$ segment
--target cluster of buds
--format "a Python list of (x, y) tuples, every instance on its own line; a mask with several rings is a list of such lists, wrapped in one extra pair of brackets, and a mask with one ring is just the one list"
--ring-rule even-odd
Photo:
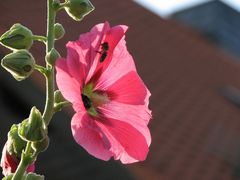
[(33, 107), (28, 118), (24, 120), (19, 124), (13, 124), (8, 134), (8, 139), (5, 145), (2, 153), (1, 166), (2, 167), (4, 176), (9, 176), (16, 171), (18, 165), (23, 154), (22, 153), (25, 149), (27, 145), (27, 143), (31, 142), (30, 152), (31, 156), (28, 159), (28, 164), (30, 164), (28, 167), (27, 172), (33, 172), (35, 168), (34, 162), (36, 161), (36, 156), (41, 152), (45, 151), (47, 148), (49, 144), (49, 139), (47, 135), (47, 129), (42, 118), (42, 116), (40, 112), (35, 108), (37, 107)]
[[(24, 120), (19, 124), (13, 124), (8, 134), (8, 139), (3, 149), (0, 167), (1, 166), (3, 170), (4, 180), (11, 180), (20, 162), (25, 161), (28, 173), (23, 175), (24, 176), (22, 180), (41, 180), (45, 177), (33, 173), (35, 168), (35, 162), (38, 154), (46, 150), (49, 144), (48, 131), (41, 113), (36, 107), (33, 107), (28, 118)], [(3, 58), (1, 62), (2, 67), (10, 73), (17, 81), (21, 81), (29, 77), (35, 69), (39, 70), (42, 74), (46, 73), (45, 68), (37, 65), (33, 56), (29, 51), (35, 40), (41, 41), (47, 44), (50, 38), (41, 36), (35, 36), (30, 29), (18, 23), (15, 24), (6, 32), (0, 37), (0, 44), (12, 51)], [(52, 9), (56, 12), (62, 9), (64, 9), (70, 17), (79, 22), (85, 16), (95, 9), (89, 0), (67, 0), (63, 3), (58, 0), (53, 0)], [(54, 99), (55, 99), (53, 111), (59, 111), (63, 106), (66, 101), (65, 101), (60, 92), (55, 91)], [(61, 56), (54, 47), (45, 56), (47, 64), (54, 65), (55, 61)], [(65, 35), (65, 31), (62, 25), (57, 22), (54, 26), (54, 40), (59, 40)]]
[[(3, 149), (1, 161), (1, 166), (3, 170), (3, 174), (6, 180), (11, 179), (12, 175), (16, 170), (20, 161), (23, 157), (26, 148), (28, 143), (31, 142), (30, 152), (31, 156), (27, 158), (28, 162), (26, 163), (30, 165), (28, 165), (27, 172), (33, 172), (35, 168), (35, 162), (37, 154), (43, 151), (47, 148), (49, 143), (49, 139), (47, 135), (47, 129), (44, 124), (41, 113), (34, 107), (33, 107), (28, 118), (21, 123), (12, 125), (12, 126), (8, 134), (8, 139)], [(25, 79), (31, 75), (35, 68), (36, 64), (35, 59), (29, 51), (32, 45), (34, 40), (34, 36), (31, 30), (20, 24), (15, 24), (6, 32), (0, 37), (0, 43), (12, 51), (12, 53), (8, 54), (2, 59), (1, 63), (2, 67), (8, 71), (16, 80), (20, 81)], [(32, 173), (30, 174), (26, 174), (26, 180), (32, 177), (37, 177), (39, 176)], [(40, 175), (38, 179), (43, 179)]]
[[(4, 176), (8, 176), (15, 172), (19, 163), (21, 157), (21, 153), (24, 149), (26, 145), (26, 142), (19, 137), (18, 132), (18, 125), (14, 124), (11, 128), (8, 134), (8, 139), (3, 149), (1, 163), (1, 168), (2, 166)], [(34, 171), (34, 164), (33, 164), (28, 167), (27, 171), (31, 172)]]
[(35, 61), (33, 57), (29, 51), (28, 51), (31, 47), (33, 43), (33, 35), (31, 31), (26, 27), (20, 24), (14, 24), (11, 28), (0, 37), (0, 43), (4, 46), (14, 51), (3, 58), (1, 63), (2, 67), (12, 74), (12, 75), (16, 80), (20, 81), (25, 79), (31, 75), (34, 69), (35, 65)]
[[(34, 40), (34, 36), (31, 30), (20, 24), (15, 24), (6, 32), (0, 37), (0, 44), (8, 48), (13, 51), (12, 53), (7, 55), (3, 58), (1, 63), (2, 67), (12, 74), (12, 75), (16, 80), (20, 81), (25, 79), (31, 75), (35, 67), (35, 62), (34, 58), (29, 51), (32, 45)], [(69, 16), (73, 18), (74, 20), (78, 21), (82, 20), (84, 16), (85, 16), (94, 10), (94, 7), (89, 0), (66, 0), (63, 4), (58, 0), (54, 0), (53, 5), (56, 10), (63, 8), (65, 9)], [(58, 23), (54, 24), (54, 30), (55, 40), (61, 39), (65, 35), (65, 31), (62, 25)], [(50, 64), (54, 64), (54, 61), (60, 56), (58, 52), (54, 49), (53, 49), (47, 54), (46, 59)]]

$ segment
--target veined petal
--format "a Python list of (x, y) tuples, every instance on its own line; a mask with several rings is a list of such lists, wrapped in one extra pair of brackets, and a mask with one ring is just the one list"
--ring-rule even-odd
[(56, 71), (57, 71), (56, 75), (56, 79), (57, 85), (59, 89), (64, 97), (64, 98), (73, 103), (76, 102), (80, 102), (81, 100), (81, 87), (78, 81), (70, 75), (70, 74), (67, 67), (66, 60), (62, 59), (58, 59), (56, 63)]
[(97, 66), (96, 55), (98, 54), (97, 50), (98, 50), (101, 44), (102, 39), (104, 35), (110, 28), (109, 24), (106, 22), (107, 23), (95, 25), (91, 30), (92, 31), (80, 35), (79, 40), (75, 41), (72, 41), (68, 42), (67, 47), (68, 50), (67, 63), (69, 70), (69, 71), (75, 78), (81, 82), (84, 81), (85, 85), (93, 75), (94, 72)]
[(102, 73), (97, 80), (95, 89), (107, 90), (107, 88), (113, 84), (122, 77), (132, 71), (136, 71), (136, 68), (132, 57), (128, 52), (126, 48), (125, 41), (126, 40), (122, 39), (115, 48), (111, 61), (108, 66)]
[(126, 164), (145, 160), (148, 152), (149, 151), (147, 142), (144, 136), (136, 129), (129, 124), (122, 121), (120, 121), (113, 119), (107, 118), (107, 119), (96, 121), (96, 123), (102, 130), (108, 139), (111, 145), (110, 151), (114, 154), (114, 155), (115, 160), (120, 160), (121, 162)]
[(83, 51), (87, 66), (87, 72), (86, 83), (92, 78), (96, 70), (98, 63), (97, 59), (96, 58), (99, 53), (98, 54), (98, 50), (100, 46), (104, 35), (110, 28), (110, 26), (108, 22), (104, 22), (106, 23), (99, 24), (93, 27), (90, 32), (85, 34), (81, 35), (79, 39), (79, 43), (81, 46)]
[(132, 71), (127, 74), (123, 76), (113, 84), (109, 87), (108, 87), (107, 91), (111, 99), (118, 102), (130, 104), (135, 105), (141, 105), (148, 104), (148, 99), (145, 99), (147, 95), (148, 91), (146, 87), (138, 75), (135, 71)]
[(82, 51), (77, 51), (78, 48), (80, 48), (76, 42), (68, 42), (67, 47), (67, 61), (66, 59), (68, 69), (70, 74), (78, 81), (81, 86), (85, 85), (84, 84), (84, 82), (86, 75), (86, 64), (83, 64), (83, 60), (85, 59), (81, 52)]
[(124, 36), (124, 35), (126, 32), (128, 28), (127, 26), (123, 25), (113, 26), (109, 31), (108, 30), (104, 38), (103, 42), (108, 42), (109, 46), (109, 51), (112, 52), (113, 52), (115, 48), (120, 41)]
[[(124, 36), (128, 28), (127, 26), (123, 25), (119, 25), (111, 28), (107, 31), (102, 40), (101, 44), (106, 43), (107, 43), (108, 47), (108, 48), (106, 51), (106, 56), (102, 63), (100, 61), (102, 54), (103, 53), (98, 53), (98, 54), (95, 60), (96, 61), (98, 62), (97, 68), (96, 68), (95, 72), (102, 71), (100, 72), (104, 72), (107, 67), (108, 67), (112, 60), (113, 52), (114, 52), (116, 47), (121, 41), (122, 38), (124, 41), (125, 36)], [(98, 49), (98, 52), (100, 52), (102, 47), (100, 45), (100, 49)]]
[(151, 118), (151, 111), (144, 105), (132, 105), (121, 103), (114, 101), (109, 101), (111, 102), (101, 105), (103, 106), (98, 107), (100, 113), (104, 115), (105, 118), (115, 119), (126, 123), (129, 124), (140, 132), (142, 133), (146, 140), (148, 145), (152, 144), (151, 143), (151, 135), (149, 130), (147, 126), (148, 123)]
[(90, 116), (85, 113), (76, 113), (73, 117), (71, 123), (72, 133), (74, 138), (76, 142), (80, 145), (90, 154), (97, 158), (104, 160), (108, 160), (111, 158), (112, 154), (109, 150), (109, 146), (108, 141), (104, 140), (105, 138), (94, 122), (94, 121)]

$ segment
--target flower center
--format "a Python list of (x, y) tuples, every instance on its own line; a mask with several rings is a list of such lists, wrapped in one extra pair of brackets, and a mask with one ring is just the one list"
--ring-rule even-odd
[(106, 103), (110, 100), (109, 99), (106, 93), (101, 91), (94, 91), (93, 85), (92, 83), (88, 83), (83, 89), (83, 93), (81, 95), (83, 103), (84, 106), (88, 113), (93, 116), (98, 116), (99, 112), (98, 114), (97, 108), (101, 105)]
[(83, 94), (81, 94), (82, 99), (84, 106), (86, 109), (87, 111), (91, 106), (91, 102), (89, 98), (87, 98), (89, 97)]

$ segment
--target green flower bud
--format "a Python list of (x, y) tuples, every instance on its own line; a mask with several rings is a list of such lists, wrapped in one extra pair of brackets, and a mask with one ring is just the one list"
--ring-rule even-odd
[(33, 150), (37, 153), (43, 152), (47, 149), (49, 145), (49, 140), (50, 142), (49, 137), (47, 137), (41, 141), (35, 142), (33, 142), (31, 146), (32, 146)]
[(20, 81), (25, 79), (31, 75), (34, 69), (35, 63), (35, 61), (33, 57), (28, 51), (24, 50), (19, 50), (5, 56), (2, 60), (1, 64), (3, 68), (4, 68), (13, 75), (13, 76), (16, 80)]
[[(39, 175), (35, 173), (31, 173), (33, 172), (29, 173), (23, 176), (24, 177), (20, 180), (44, 180), (45, 179), (43, 175)], [(2, 180), (11, 180), (12, 179), (14, 174), (13, 173), (3, 178)]]
[(63, 26), (61, 25), (63, 24), (57, 23), (54, 25), (54, 32), (56, 41), (57, 40), (61, 39), (64, 35), (65, 34), (65, 30)]
[(47, 53), (46, 58), (47, 62), (52, 65), (56, 63), (54, 62), (60, 57), (61, 57), (57, 50), (54, 48), (52, 48), (50, 52)]
[(53, 10), (57, 10), (60, 6), (60, 0), (53, 0), (52, 7), (55, 9)]
[(67, 6), (66, 4), (65, 9), (69, 16), (73, 18), (74, 20), (79, 21), (83, 19), (83, 17), (87, 15), (94, 10), (94, 7), (89, 0), (69, 0)]
[(15, 24), (6, 32), (0, 37), (0, 43), (4, 46), (11, 49), (28, 49), (32, 46), (33, 42), (33, 36), (32, 32), (28, 28), (21, 25), (22, 24), (16, 23), (18, 24)]
[(23, 180), (44, 180), (45, 179), (43, 175), (39, 175), (35, 173), (29, 173), (25, 175)]
[(14, 174), (11, 174), (7, 176), (2, 179), (3, 180), (12, 180), (12, 178)]
[(26, 141), (22, 140), (18, 134), (18, 125), (14, 124), (13, 124), (8, 134), (7, 149), (7, 150), (10, 155), (13, 155), (19, 158), (21, 157), (22, 150), (25, 149), (26, 145)]
[(60, 103), (66, 101), (62, 94), (59, 90), (56, 90), (54, 93), (54, 98), (55, 102), (53, 103), (57, 103), (55, 104)]
[(33, 107), (30, 113), (30, 114), (29, 118), (23, 121), (22, 122), (19, 127), (18, 132), (19, 135), (23, 140), (28, 141), (34, 142), (41, 141), (47, 137), (47, 130), (45, 125), (41, 114), (39, 110), (34, 107)]

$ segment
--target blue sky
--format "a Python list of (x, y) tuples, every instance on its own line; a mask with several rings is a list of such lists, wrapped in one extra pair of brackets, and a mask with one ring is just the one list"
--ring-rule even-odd
[[(212, 0), (134, 0), (134, 1), (150, 10), (159, 15), (163, 17), (166, 17), (172, 13), (179, 10), (199, 4), (210, 1)], [(240, 11), (240, 0), (220, 0), (222, 1), (239, 11)]]

